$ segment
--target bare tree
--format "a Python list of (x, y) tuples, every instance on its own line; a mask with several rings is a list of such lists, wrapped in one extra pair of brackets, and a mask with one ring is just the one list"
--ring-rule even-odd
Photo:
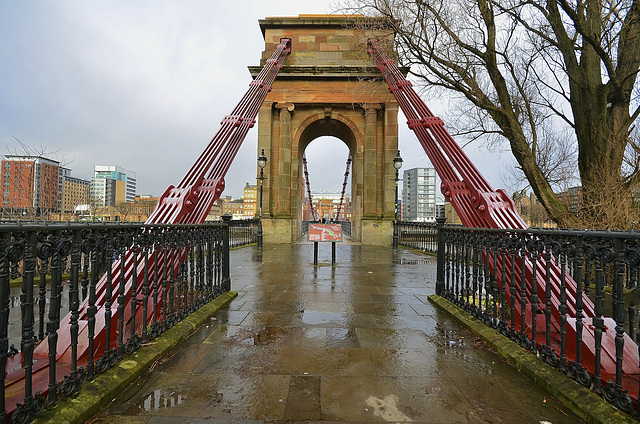
[[(458, 118), (454, 122), (454, 132), (471, 140), (481, 139), (492, 145), (506, 141), (522, 172), (552, 219), (562, 226), (596, 226), (625, 227), (626, 222), (603, 222), (601, 194), (614, 190), (618, 199), (627, 197), (640, 178), (636, 169), (624, 171), (623, 160), (629, 139), (629, 130), (639, 114), (637, 73), (640, 65), (640, 10), (636, 0), (473, 0), (344, 0), (342, 11), (386, 20), (395, 35), (401, 65), (409, 66), (411, 75), (429, 89), (448, 93), (458, 104)], [(564, 175), (576, 167), (579, 171), (584, 199), (581, 214), (574, 214), (555, 193)], [(560, 156), (558, 146), (577, 145), (577, 156), (568, 148)], [(569, 132), (573, 135), (568, 144), (566, 136)], [(361, 25), (368, 26), (368, 20), (363, 18)]]
[[(0, 192), (0, 205), (4, 219), (21, 220), (29, 220), (40, 219), (49, 220), (58, 217), (59, 208), (59, 188), (60, 176), (59, 169), (65, 166), (64, 162), (57, 159), (57, 151), (49, 151), (46, 146), (35, 147), (27, 145), (14, 136), (18, 146), (12, 150), (7, 146), (8, 153), (5, 159), (13, 159), (5, 161), (2, 171), (2, 192)], [(36, 162), (39, 158), (53, 161), (57, 164), (55, 173), (52, 169), (46, 170), (37, 168)]]
[[(560, 193), (564, 192), (580, 183), (578, 175), (577, 164), (577, 146), (572, 132), (566, 131), (554, 134), (549, 131), (545, 131), (539, 142), (535, 151), (536, 159), (541, 171), (555, 193)], [(507, 170), (508, 182), (513, 185), (512, 189), (516, 187), (524, 187), (525, 190), (531, 187), (524, 174), (520, 165)]]

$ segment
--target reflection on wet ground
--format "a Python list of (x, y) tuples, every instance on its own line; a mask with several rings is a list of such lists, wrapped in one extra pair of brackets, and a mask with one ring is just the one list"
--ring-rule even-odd
[(330, 267), (330, 249), (320, 249), (320, 266), (313, 267), (313, 246), (309, 244), (267, 245), (261, 253), (252, 247), (231, 251), (233, 288), (239, 295), (226, 309), (222, 310), (190, 338), (120, 396), (96, 418), (96, 422), (141, 423), (175, 423), (347, 422), (358, 423), (386, 422), (447, 423), (575, 423), (580, 421), (534, 383), (507, 364), (483, 343), (429, 303), (426, 298), (435, 290), (435, 258), (406, 250), (392, 252), (390, 248), (342, 244), (337, 248), (338, 266)]

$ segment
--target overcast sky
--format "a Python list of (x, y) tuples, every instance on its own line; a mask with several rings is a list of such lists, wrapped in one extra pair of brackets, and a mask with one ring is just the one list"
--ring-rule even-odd
[[(240, 0), (224, 2), (210, 0), (170, 1), (91, 1), (81, 0), (33, 1), (0, 1), (0, 153), (25, 153), (15, 139), (66, 164), (75, 177), (90, 179), (96, 164), (121, 166), (137, 173), (138, 193), (160, 195), (169, 184), (177, 184), (218, 129), (222, 118), (231, 112), (247, 89), (251, 79), (247, 66), (258, 65), (265, 44), (257, 20), (267, 17), (330, 13), (336, 9), (334, 0)], [(324, 138), (313, 141), (307, 150), (311, 185), (314, 190), (341, 191), (348, 150), (338, 139)], [(249, 133), (227, 176), (225, 195), (239, 196), (246, 182), (255, 183), (257, 125)], [(501, 157), (475, 146), (465, 150), (495, 189), (504, 185), (500, 176), (511, 163), (510, 155), (503, 153)], [(422, 149), (403, 121), (400, 126), (400, 147), (405, 169), (431, 166)], [(444, 107), (426, 100), (435, 112)]]

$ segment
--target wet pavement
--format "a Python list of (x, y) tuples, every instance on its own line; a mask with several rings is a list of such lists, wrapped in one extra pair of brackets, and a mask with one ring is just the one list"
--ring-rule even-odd
[(313, 267), (313, 244), (303, 243), (288, 245), (266, 245), (261, 253), (254, 246), (231, 251), (232, 288), (239, 296), (177, 349), (154, 365), (153, 370), (118, 397), (91, 422), (104, 423), (320, 423), (339, 422), (362, 423), (385, 422), (446, 423), (578, 423), (582, 422), (538, 386), (492, 351), (482, 342), (428, 302), (427, 296), (435, 292), (435, 258), (403, 249), (393, 253), (390, 248), (341, 243), (337, 248), (337, 266), (331, 267), (331, 245), (320, 245), (318, 267)]

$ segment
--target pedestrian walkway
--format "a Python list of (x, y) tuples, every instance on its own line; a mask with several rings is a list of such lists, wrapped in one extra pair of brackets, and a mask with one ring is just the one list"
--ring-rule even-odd
[(560, 404), (427, 300), (427, 296), (435, 292), (435, 258), (403, 249), (393, 253), (390, 248), (342, 244), (337, 246), (337, 266), (331, 267), (331, 245), (319, 245), (319, 267), (313, 267), (313, 245), (307, 242), (289, 245), (266, 245), (261, 253), (253, 246), (231, 251), (232, 290), (238, 291), (238, 297), (170, 355), (155, 365), (153, 370), (126, 391), (95, 419), (100, 423), (255, 423), (302, 422), (316, 423), (339, 422), (361, 423), (384, 422), (447, 423), (581, 423)]

